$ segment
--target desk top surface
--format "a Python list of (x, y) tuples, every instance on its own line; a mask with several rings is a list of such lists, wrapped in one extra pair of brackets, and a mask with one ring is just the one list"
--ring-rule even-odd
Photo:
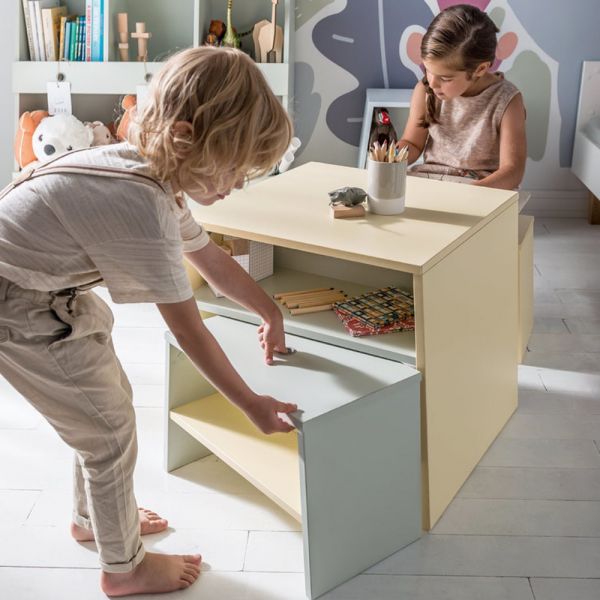
[(424, 273), (506, 209), (518, 200), (518, 192), (411, 177), (407, 177), (406, 211), (398, 216), (383, 216), (367, 213), (363, 218), (333, 219), (330, 213), (328, 192), (343, 186), (367, 187), (367, 171), (362, 169), (312, 162), (233, 193), (228, 198), (209, 207), (192, 204), (193, 215), (210, 231), (232, 235), (294, 249), (417, 274)]

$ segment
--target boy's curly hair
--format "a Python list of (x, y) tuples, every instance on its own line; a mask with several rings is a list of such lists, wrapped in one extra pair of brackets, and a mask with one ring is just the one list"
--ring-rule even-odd
[[(237, 49), (205, 46), (185, 50), (173, 55), (155, 76), (151, 84), (148, 102), (144, 109), (132, 119), (128, 137), (129, 141), (137, 146), (154, 176), (163, 182), (175, 178), (184, 191), (187, 184), (192, 182), (201, 186), (210, 181), (217, 190), (224, 190), (234, 182), (253, 174), (265, 174), (282, 156), (291, 142), (292, 124), (285, 110), (273, 93), (261, 72), (252, 59)], [(190, 122), (189, 134), (174, 126), (179, 121)]]

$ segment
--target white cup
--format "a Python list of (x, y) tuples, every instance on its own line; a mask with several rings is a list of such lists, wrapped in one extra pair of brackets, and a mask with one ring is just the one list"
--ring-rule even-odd
[(368, 157), (367, 164), (367, 181), (368, 207), (370, 212), (382, 215), (393, 215), (402, 213), (405, 209), (406, 172), (408, 163), (404, 161), (391, 163), (372, 160)]

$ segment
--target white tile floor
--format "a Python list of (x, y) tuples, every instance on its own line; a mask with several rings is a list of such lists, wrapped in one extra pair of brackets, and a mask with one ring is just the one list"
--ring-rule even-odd
[[(524, 365), (520, 367), (520, 408), (430, 534), (324, 597), (331, 600), (599, 600), (600, 584), (600, 228), (588, 226), (583, 220), (538, 219), (536, 223), (536, 324)], [(256, 490), (212, 456), (167, 475), (162, 469), (163, 324), (153, 305), (116, 306), (115, 344), (134, 387), (140, 439), (140, 454), (136, 477), (139, 503), (157, 509), (170, 519), (171, 530), (146, 540), (149, 547), (168, 552), (201, 551), (207, 563), (197, 585), (170, 598), (242, 600), (287, 600), (304, 598), (301, 539), (297, 524)], [(77, 544), (69, 538), (71, 455), (52, 431), (4, 381), (0, 380), (0, 598), (8, 600), (92, 600), (106, 597), (98, 589), (97, 559), (93, 544)]]

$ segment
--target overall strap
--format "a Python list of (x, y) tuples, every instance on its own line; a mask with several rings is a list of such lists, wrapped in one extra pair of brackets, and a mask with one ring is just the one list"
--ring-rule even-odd
[[(52, 174), (69, 174), (116, 178), (120, 179), (133, 181), (155, 187), (159, 187), (163, 192), (167, 191), (162, 183), (151, 176), (139, 173), (135, 173), (127, 169), (122, 168), (80, 164), (60, 165), (51, 166), (52, 164), (65, 155), (62, 155), (38, 167), (24, 171), (8, 185), (0, 191), (0, 201), (11, 191), (23, 183), (41, 176)], [(73, 151), (70, 154), (83, 151), (88, 149)]]

